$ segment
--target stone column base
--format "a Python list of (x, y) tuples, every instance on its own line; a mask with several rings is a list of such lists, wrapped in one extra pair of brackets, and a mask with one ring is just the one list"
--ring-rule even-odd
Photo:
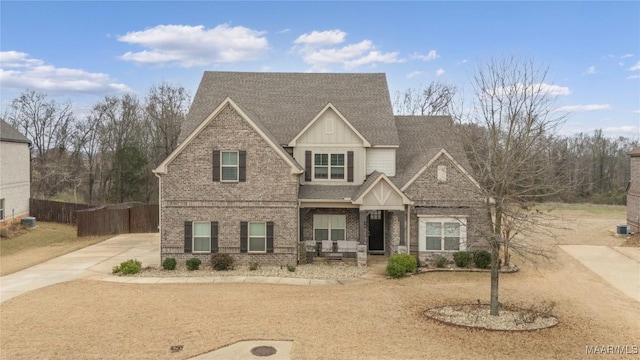
[(398, 246), (397, 249), (397, 253), (402, 254), (408, 254), (408, 251), (407, 246)]
[(366, 267), (367, 265), (367, 245), (357, 245), (357, 263), (359, 267)]

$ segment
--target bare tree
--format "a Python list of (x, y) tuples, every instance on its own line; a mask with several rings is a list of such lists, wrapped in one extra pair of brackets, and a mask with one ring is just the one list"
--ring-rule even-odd
[(163, 83), (157, 86), (152, 86), (149, 91), (145, 100), (145, 111), (153, 131), (153, 140), (155, 152), (153, 157), (154, 165), (157, 165), (163, 160), (177, 147), (177, 141), (180, 131), (188, 110), (189, 102), (189, 96), (184, 87), (173, 86), (167, 83)]
[(410, 88), (403, 92), (397, 91), (393, 103), (394, 113), (400, 115), (448, 115), (450, 112), (450, 105), (456, 93), (457, 89), (453, 86), (438, 82), (433, 82), (426, 87), (414, 89)]
[(487, 237), (492, 256), (490, 314), (498, 315), (500, 252), (501, 246), (509, 245), (509, 249), (524, 255), (547, 256), (546, 252), (535, 244), (522, 242), (518, 244), (511, 243), (515, 234), (521, 231), (544, 228), (550, 222), (542, 220), (539, 212), (530, 210), (532, 202), (543, 196), (558, 193), (563, 185), (557, 181), (549, 181), (549, 159), (540, 151), (548, 148), (553, 135), (564, 120), (565, 116), (555, 111), (554, 102), (557, 88), (547, 83), (547, 70), (536, 67), (532, 61), (523, 61), (513, 58), (501, 60), (492, 60), (485, 64), (481, 64), (472, 80), (475, 97), (473, 109), (468, 115), (457, 117), (466, 125), (459, 127), (464, 136), (467, 154), (473, 164), (487, 203), (487, 215), (491, 224), (491, 232)]

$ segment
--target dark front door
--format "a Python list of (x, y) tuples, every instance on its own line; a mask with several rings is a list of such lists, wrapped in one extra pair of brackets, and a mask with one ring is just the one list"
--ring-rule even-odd
[(369, 238), (369, 246), (368, 251), (374, 253), (384, 253), (384, 225), (383, 220), (382, 211), (375, 211), (370, 213), (368, 218)]

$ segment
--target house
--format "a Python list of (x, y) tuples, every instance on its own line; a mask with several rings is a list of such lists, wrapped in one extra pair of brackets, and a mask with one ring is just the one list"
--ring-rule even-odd
[(23, 135), (0, 118), (0, 224), (29, 215), (30, 181), (30, 141)]
[(627, 223), (629, 226), (630, 233), (638, 233), (640, 230), (640, 147), (637, 147), (627, 154), (630, 156), (630, 181), (627, 188)]
[(480, 247), (489, 225), (483, 198), (460, 143), (456, 138), (451, 118), (447, 116), (394, 116), (385, 74), (334, 74), (205, 72), (179, 137), (179, 146), (154, 171), (160, 182), (161, 257), (183, 260), (195, 256), (206, 260), (212, 252), (231, 253), (238, 263), (291, 264), (311, 256), (354, 257), (362, 265), (366, 264), (367, 256), (409, 252), (424, 261), (442, 255), (450, 257), (456, 251)]

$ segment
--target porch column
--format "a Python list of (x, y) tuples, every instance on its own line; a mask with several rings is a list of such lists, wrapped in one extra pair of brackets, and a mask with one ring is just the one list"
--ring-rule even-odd
[(359, 210), (359, 241), (357, 247), (357, 260), (358, 266), (366, 266), (367, 264), (368, 230), (366, 224), (366, 219), (371, 211), (363, 210)]
[(398, 218), (399, 224), (399, 240), (398, 253), (408, 253), (406, 243), (405, 234), (406, 214), (404, 210), (395, 210), (397, 211), (393, 211), (394, 215)]

